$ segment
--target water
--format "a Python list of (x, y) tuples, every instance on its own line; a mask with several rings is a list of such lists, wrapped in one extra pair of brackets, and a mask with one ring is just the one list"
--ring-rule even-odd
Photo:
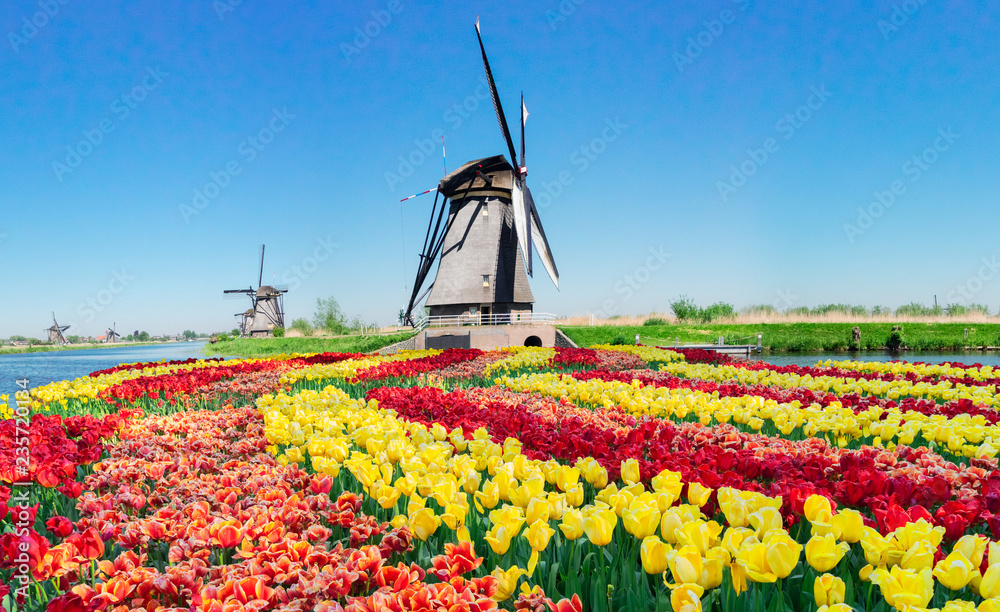
[(967, 364), (977, 364), (1000, 367), (1000, 352), (967, 352), (963, 353), (947, 352), (916, 352), (908, 351), (896, 355), (892, 355), (884, 351), (864, 351), (858, 352), (778, 353), (755, 355), (749, 359), (762, 361), (775, 365), (784, 366), (788, 365), (809, 366), (814, 366), (821, 361), (864, 361), (883, 362), (896, 360), (910, 362), (922, 362), (930, 364), (939, 364), (945, 362), (957, 362)]
[(0, 394), (12, 395), (17, 388), (15, 380), (26, 377), (31, 388), (40, 386), (56, 381), (69, 380), (85, 376), (92, 372), (127, 363), (185, 359), (206, 357), (204, 350), (205, 342), (201, 341), (127, 347), (88, 349), (0, 355)]

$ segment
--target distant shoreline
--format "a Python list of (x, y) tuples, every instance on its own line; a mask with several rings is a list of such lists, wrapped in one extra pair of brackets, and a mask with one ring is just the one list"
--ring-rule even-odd
[(6, 346), (0, 347), (0, 355), (11, 354), (20, 354), (74, 350), (103, 349), (144, 346), (161, 345), (187, 344), (187, 341), (171, 341), (167, 342), (143, 342), (131, 343), (127, 342), (111, 343), (80, 344), (60, 345), (41, 345), (20, 347)]

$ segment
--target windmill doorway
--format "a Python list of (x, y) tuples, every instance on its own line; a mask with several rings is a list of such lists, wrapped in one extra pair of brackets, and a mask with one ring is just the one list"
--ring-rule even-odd
[(542, 340), (538, 336), (532, 335), (526, 338), (524, 342), (524, 346), (529, 347), (542, 347), (543, 345)]
[(490, 305), (481, 305), (479, 310), (480, 312), (480, 325), (492, 325), (493, 323), (491, 319), (492, 310)]

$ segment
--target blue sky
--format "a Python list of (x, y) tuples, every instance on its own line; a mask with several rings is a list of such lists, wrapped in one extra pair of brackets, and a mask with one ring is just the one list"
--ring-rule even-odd
[(533, 282), (537, 311), (563, 314), (664, 312), (669, 300), (685, 293), (700, 303), (774, 304), (781, 308), (835, 302), (890, 305), (937, 300), (1000, 304), (1000, 249), (996, 245), (1000, 110), (997, 81), (999, 9), (958, 2), (807, 2), (795, 6), (751, 1), (603, 3), (593, 0), (413, 3), (403, 0), (350, 3), (213, 0), (104, 2), (98, 10), (78, 0), (10, 0), (0, 20), (0, 93), (6, 111), (0, 115), (0, 273), (7, 290), (0, 335), (41, 335), (52, 310), (78, 334), (98, 334), (109, 325), (158, 333), (229, 329), (244, 303), (223, 300), (221, 290), (255, 283), (260, 243), (266, 243), (265, 280), (293, 285), (285, 303), (289, 318), (311, 315), (317, 297), (335, 296), (348, 314), (388, 324), (406, 303), (433, 196), (398, 203), (400, 198), (433, 187), (444, 172), (436, 133), (445, 134), (449, 167), (506, 149), (485, 92), (473, 23), (481, 15), (484, 39), (509, 119), (516, 124), (519, 91), (526, 95), (529, 180), (562, 277), (558, 292), (541, 272)]

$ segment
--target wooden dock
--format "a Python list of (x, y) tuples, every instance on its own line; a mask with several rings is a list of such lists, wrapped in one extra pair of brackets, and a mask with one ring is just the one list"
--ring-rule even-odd
[(643, 344), (660, 348), (667, 349), (676, 348), (709, 350), (729, 355), (742, 356), (748, 356), (762, 352), (762, 338), (758, 335), (756, 344), (724, 344), (721, 336), (716, 344), (694, 343), (681, 343), (676, 340), (672, 343), (666, 342), (662, 339), (642, 338), (637, 335), (637, 343), (644, 340)]

